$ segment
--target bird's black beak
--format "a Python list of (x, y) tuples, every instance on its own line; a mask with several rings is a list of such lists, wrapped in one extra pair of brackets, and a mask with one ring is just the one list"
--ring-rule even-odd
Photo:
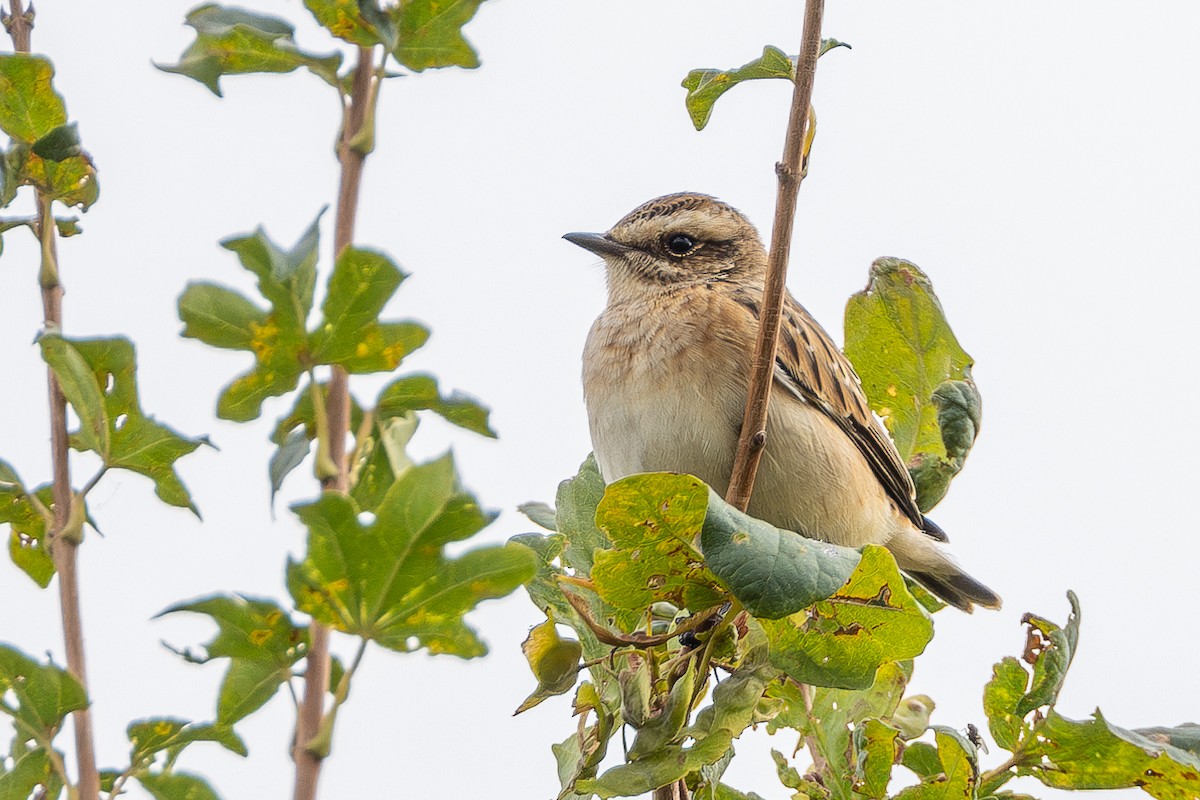
[(564, 234), (564, 239), (602, 257), (623, 255), (632, 249), (613, 240), (604, 234), (577, 232)]

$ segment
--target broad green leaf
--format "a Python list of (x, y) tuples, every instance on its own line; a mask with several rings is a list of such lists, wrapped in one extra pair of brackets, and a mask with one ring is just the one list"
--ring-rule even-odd
[(54, 128), (41, 137), (31, 145), (31, 150), (35, 155), (50, 161), (60, 162), (71, 158), (83, 156), (84, 152), (81, 147), (81, 140), (78, 133), (77, 123), (67, 123)]
[(53, 494), (51, 485), (40, 487), (32, 493), (28, 492), (15, 471), (8, 463), (0, 460), (0, 525), (9, 524), (9, 552), (13, 562), (41, 587), (46, 588), (55, 572), (55, 566), (48, 547), (47, 532), (53, 523), (52, 514)]
[(530, 709), (549, 697), (565, 693), (574, 687), (577, 681), (582, 646), (578, 640), (561, 637), (556, 628), (553, 608), (549, 606), (546, 610), (547, 620), (531, 629), (521, 648), (537, 681), (537, 688), (517, 709), (514, 715)]
[(539, 501), (531, 501), (519, 505), (517, 510), (526, 516), (530, 521), (543, 528), (553, 532), (557, 531), (556, 510), (547, 504)]
[(328, 283), (327, 291), (322, 307), (322, 319), (312, 337), (313, 359), (318, 363), (340, 363), (354, 356), (368, 328), (375, 324), (379, 314), (406, 276), (385, 254), (349, 246), (340, 253)]
[(879, 666), (885, 662), (915, 657), (921, 653), (932, 637), (932, 622), (928, 614), (908, 592), (892, 557), (884, 547), (869, 545), (863, 549), (862, 559), (846, 585), (828, 599), (819, 602), (806, 610), (779, 620), (759, 620), (771, 642), (771, 662), (798, 682), (842, 688), (865, 688), (871, 685)]
[(13, 148), (17, 156), (10, 168), (12, 173), (5, 180), (14, 180), (18, 185), (33, 185), (47, 198), (87, 211), (99, 197), (99, 185), (95, 169), (89, 156), (85, 154), (56, 161), (42, 158), (23, 145), (19, 145)]
[(217, 743), (234, 753), (245, 756), (247, 752), (245, 745), (232, 728), (203, 723), (196, 723), (181, 719), (164, 717), (141, 720), (130, 723), (126, 732), (131, 745), (131, 765), (149, 763), (156, 754), (165, 751), (173, 758), (191, 743), (203, 741)]
[[(764, 79), (785, 79), (793, 82), (795, 75), (795, 61), (778, 48), (767, 45), (760, 57), (738, 68), (729, 70), (703, 69), (692, 70), (681, 84), (687, 91), (685, 105), (695, 128), (700, 131), (708, 124), (715, 102), (727, 91), (738, 84), (749, 80)], [(823, 55), (831, 49), (851, 46), (835, 39), (823, 39), (818, 55)]]
[(162, 71), (187, 76), (203, 84), (218, 96), (223, 96), (219, 82), (221, 76), (254, 73), (288, 73), (302, 66), (332, 85), (337, 84), (337, 74), (342, 58), (340, 54), (320, 55), (309, 53), (298, 48), (294, 40), (292, 26), (280, 18), (255, 14), (237, 9), (210, 4), (193, 9), (187, 16), (186, 23), (196, 31), (196, 39), (184, 52), (179, 63), (174, 65), (155, 65)]
[(704, 523), (709, 492), (705, 484), (693, 476), (668, 473), (647, 473), (627, 477), (608, 486), (596, 510), (596, 524), (612, 543), (614, 548), (596, 550), (591, 575), (599, 596), (616, 608), (636, 612), (635, 619), (655, 602), (669, 602), (677, 607), (700, 611), (723, 602), (727, 596), (693, 545)]
[(337, 37), (353, 44), (367, 47), (381, 43), (390, 49), (395, 47), (397, 34), (394, 20), (378, 6), (376, 0), (304, 0), (304, 4), (320, 24)]
[(940, 763), (940, 772), (924, 780), (916, 786), (905, 788), (895, 796), (895, 800), (975, 800), (979, 773), (978, 760), (975, 746), (959, 733), (950, 728), (935, 727), (938, 759)]
[(179, 612), (189, 612), (207, 615), (218, 625), (218, 632), (199, 655), (186, 650), (181, 653), (188, 660), (199, 663), (218, 658), (231, 659), (218, 696), (217, 721), (220, 728), (227, 728), (264, 705), (291, 676), (293, 667), (308, 652), (309, 636), (307, 628), (296, 625), (282, 608), (273, 600), (233, 595), (216, 595), (177, 604), (165, 609), (160, 615)]
[(292, 250), (285, 250), (270, 241), (261, 227), (252, 234), (230, 238), (222, 242), (223, 247), (236, 253), (242, 265), (257, 277), (259, 291), (271, 306), (267, 313), (238, 293), (210, 284), (194, 284), (188, 287), (179, 303), (180, 316), (185, 325), (183, 335), (217, 347), (251, 351), (255, 358), (254, 368), (237, 378), (223, 390), (218, 402), (218, 417), (237, 421), (247, 421), (258, 417), (266, 398), (282, 395), (295, 389), (303, 372), (312, 365), (305, 326), (312, 305), (316, 276), (318, 228), (315, 220)]
[(984, 709), (989, 719), (990, 732), (997, 745), (1011, 752), (1015, 750), (1018, 742), (1028, 734), (1028, 728), (1023, 719), (1024, 715), (1015, 712), (1025, 695), (1029, 680), (1029, 674), (1014, 657), (1006, 657), (994, 666), (992, 680), (985, 686), (983, 700)]
[(86, 694), (79, 682), (66, 671), (52, 664), (43, 665), (8, 645), (0, 644), (0, 697), (11, 691), (16, 706), (0, 705), (0, 711), (11, 715), (18, 724), (18, 733), (27, 739), (32, 738), (26, 731), (36, 731), (46, 742), (52, 739), (69, 713), (89, 706)]
[(961, 469), (979, 426), (980, 400), (969, 373), (973, 360), (960, 346), (948, 324), (930, 280), (915, 264), (895, 258), (879, 258), (872, 264), (867, 288), (849, 298), (845, 316), (845, 353), (854, 366), (872, 409), (882, 418), (901, 455), (909, 465), (918, 489), (918, 503), (925, 512), (944, 496), (949, 480)]
[(925, 742), (912, 742), (905, 746), (902, 757), (901, 764), (912, 771), (924, 781), (933, 779), (942, 773), (942, 767), (936, 746)]
[(763, 55), (738, 68), (730, 70), (704, 69), (691, 70), (681, 85), (688, 90), (685, 101), (688, 112), (696, 129), (701, 130), (706, 126), (711, 116), (713, 106), (718, 98), (734, 86), (748, 80), (775, 78), (794, 80), (795, 66), (792, 60), (779, 48), (769, 45), (764, 47)]
[(883, 798), (887, 796), (887, 787), (890, 780), (893, 765), (896, 759), (900, 731), (879, 719), (867, 719), (854, 730), (855, 788), (858, 793), (870, 798)]
[(423, 647), (434, 653), (448, 653), (466, 657), (482, 656), (487, 649), (463, 620), (463, 615), (483, 600), (504, 596), (534, 575), (537, 557), (526, 547), (511, 545), (477, 548), (454, 560), (444, 556), (443, 545), (473, 536), (495, 517), (480, 510), (474, 499), (460, 488), (452, 460), (448, 457), (409, 469), (387, 492), (369, 524), (359, 522), (359, 509), (352, 499), (330, 493), (314, 503), (293, 507), (309, 530), (306, 560), (288, 564), (288, 586), (299, 609), (336, 628), (375, 641), (391, 649), (407, 652)]
[[(0, 800), (26, 800), (31, 797), (37, 798), (41, 796), (38, 792), (38, 787), (46, 787), (45, 797), (57, 797), (61, 789), (61, 780), (55, 771), (46, 751), (40, 748), (34, 748), (15, 758), (15, 763), (10, 771), (5, 772), (0, 769)], [(50, 792), (50, 787), (56, 787), (54, 791)]]
[(370, 434), (360, 445), (359, 460), (351, 467), (351, 496), (362, 510), (370, 511), (375, 510), (394, 482), (414, 465), (407, 452), (407, 447), (417, 429), (419, 421), (415, 413), (386, 419), (376, 418)]
[(218, 796), (209, 784), (201, 777), (187, 773), (171, 771), (158, 773), (142, 773), (136, 777), (142, 786), (155, 800), (219, 800)]
[(182, 336), (199, 340), (211, 346), (220, 348), (253, 351), (262, 330), (268, 323), (268, 314), (241, 294), (227, 288), (209, 283), (189, 283), (178, 303), (179, 315), (185, 326)]
[(706, 564), (729, 588), (742, 604), (757, 618), (777, 619), (794, 614), (820, 600), (827, 599), (846, 583), (860, 560), (859, 553), (853, 549), (808, 539), (751, 517), (728, 504), (709, 489), (708, 513), (704, 523), (701, 541)]
[(271, 498), (272, 502), (281, 487), (286, 476), (303, 462), (307, 457), (311, 449), (310, 440), (303, 428), (295, 428), (272, 455), (268, 465), (268, 473), (271, 489)]
[(480, 66), (478, 55), (462, 34), (462, 29), (474, 16), (483, 0), (403, 0), (391, 11), (398, 33), (398, 44), (392, 52), (396, 59), (406, 67), (418, 72), (428, 69), (455, 66), (470, 69)]
[(415, 374), (399, 378), (387, 385), (381, 392), (377, 401), (377, 414), (384, 418), (415, 410), (431, 410), (453, 424), (491, 438), (497, 435), (488, 422), (489, 410), (472, 398), (456, 391), (448, 396), (441, 395), (435, 377), (425, 374)]
[(399, 322), (395, 323), (372, 323), (364, 329), (353, 353), (348, 354), (336, 362), (352, 374), (363, 374), (393, 371), (405, 357), (423, 345), (429, 337), (429, 330), (416, 322)]
[(611, 543), (595, 524), (596, 509), (605, 492), (605, 483), (600, 474), (593, 455), (589, 454), (575, 477), (561, 482), (556, 495), (557, 529), (564, 539), (563, 564), (583, 576), (591, 575), (595, 550), (603, 548), (611, 548)]
[(53, 87), (54, 68), (49, 60), (43, 57), (21, 53), (0, 54), (0, 129), (17, 141), (30, 145), (54, 129), (67, 123), (66, 109), (62, 99)]
[(124, 469), (146, 476), (154, 482), (157, 496), (165, 503), (198, 513), (175, 469), (175, 461), (194, 451), (208, 440), (186, 438), (144, 414), (140, 406), (136, 378), (136, 357), (133, 344), (123, 337), (99, 339), (67, 339), (49, 332), (39, 338), (43, 357), (59, 379), (64, 394), (80, 421), (80, 428), (71, 436), (73, 448), (97, 452), (107, 468)]
[(1018, 774), (1035, 776), (1048, 786), (1064, 789), (1111, 789), (1137, 786), (1159, 800), (1191, 800), (1200, 795), (1200, 756), (1111, 724), (1096, 710), (1093, 720), (1079, 722), (1068, 719), (1051, 710), (1044, 722), (1037, 727), (1037, 739), (1030, 743), (1027, 753), (1030, 757), (1019, 764)]

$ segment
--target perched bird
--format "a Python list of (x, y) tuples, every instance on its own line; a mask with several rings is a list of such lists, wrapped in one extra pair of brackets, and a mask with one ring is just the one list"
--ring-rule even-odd
[[(654, 199), (633, 210), (606, 233), (568, 233), (564, 238), (604, 258), (609, 302), (590, 330), (583, 357), (583, 383), (594, 453), (607, 483), (638, 472), (670, 471), (694, 474), (723, 495), (727, 489), (743, 413), (766, 276), (767, 255), (755, 227), (735, 208), (704, 194), (682, 193)], [(969, 612), (975, 604), (999, 609), (1001, 598), (964, 572), (940, 545), (947, 536), (918, 510), (913, 482), (886, 430), (872, 414), (852, 366), (823, 329), (789, 293), (785, 298), (765, 449), (747, 512), (776, 526), (844, 546), (886, 545), (903, 570), (945, 601)]]

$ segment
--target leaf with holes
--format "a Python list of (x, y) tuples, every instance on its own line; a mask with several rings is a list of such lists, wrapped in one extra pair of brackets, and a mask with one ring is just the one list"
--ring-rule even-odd
[(848, 299), (845, 316), (845, 352), (858, 374), (872, 410), (882, 418), (902, 458), (907, 462), (918, 489), (918, 504), (926, 512), (943, 497), (951, 479), (962, 468), (980, 424), (981, 399), (970, 376), (973, 360), (960, 346), (947, 321), (929, 278), (914, 264), (897, 258), (879, 258), (872, 264), (867, 288)]
[(17, 735), (20, 741), (33, 742), (36, 736), (43, 742), (52, 741), (67, 715), (88, 705), (86, 693), (77, 680), (64, 670), (52, 664), (43, 665), (11, 646), (0, 644), (0, 697), (11, 692), (16, 706), (6, 703), (0, 704), (0, 712), (11, 716), (16, 723)]
[(258, 73), (289, 73), (302, 66), (331, 85), (337, 85), (337, 72), (342, 60), (341, 54), (318, 55), (302, 50), (295, 44), (293, 27), (281, 18), (256, 14), (238, 9), (209, 4), (193, 9), (186, 18), (186, 24), (196, 31), (196, 39), (184, 52), (178, 65), (155, 65), (164, 72), (180, 74), (200, 82), (218, 96), (222, 96), (220, 77), (227, 75)]
[(208, 441), (202, 438), (188, 438), (146, 416), (141, 409), (136, 378), (136, 357), (133, 344), (123, 337), (95, 339), (67, 339), (57, 334), (47, 333), (38, 338), (43, 357), (58, 378), (64, 394), (80, 421), (80, 428), (70, 436), (72, 448), (96, 452), (107, 468), (128, 470), (146, 476), (154, 482), (157, 496), (165, 503), (197, 512), (188, 492), (175, 470), (175, 462)]
[(0, 461), (0, 525), (9, 524), (9, 551), (12, 561), (41, 587), (45, 588), (55, 573), (55, 566), (48, 548), (47, 532), (53, 524), (52, 512), (53, 500), (52, 486), (47, 484), (29, 493), (14, 470), (7, 462)]
[(420, 648), (467, 657), (483, 655), (487, 649), (462, 617), (483, 600), (504, 596), (529, 579), (536, 569), (536, 556), (529, 549), (515, 544), (478, 548), (452, 560), (443, 553), (444, 545), (470, 537), (491, 522), (495, 515), (481, 511), (473, 497), (461, 489), (452, 460), (448, 456), (410, 469), (389, 489), (367, 525), (358, 519), (360, 511), (352, 499), (329, 492), (314, 503), (293, 507), (309, 530), (307, 555), (303, 561), (288, 564), (288, 586), (299, 609), (336, 628), (405, 653)]
[(650, 605), (661, 600), (696, 612), (722, 603), (728, 597), (719, 582), (704, 564), (703, 558), (693, 545), (704, 524), (710, 491), (703, 482), (693, 476), (670, 473), (647, 473), (626, 477), (608, 486), (596, 510), (596, 524), (612, 543), (614, 548), (597, 550), (591, 574), (597, 593), (608, 603), (631, 614), (622, 615), (626, 624), (641, 616)]
[(185, 659), (197, 663), (219, 658), (229, 658), (230, 662), (218, 698), (217, 722), (220, 727), (228, 727), (264, 705), (291, 676), (293, 666), (306, 655), (309, 644), (308, 628), (295, 624), (284, 610), (272, 600), (238, 595), (216, 595), (176, 604), (160, 612), (159, 616), (181, 612), (199, 613), (210, 617), (218, 626), (217, 636), (205, 645), (202, 652), (178, 651)]
[(862, 558), (846, 585), (829, 598), (793, 615), (777, 620), (760, 620), (771, 644), (772, 663), (799, 683), (851, 689), (870, 687), (878, 668), (885, 662), (911, 658), (920, 654), (932, 637), (932, 619), (907, 590), (893, 558), (884, 547), (869, 545), (863, 549)]

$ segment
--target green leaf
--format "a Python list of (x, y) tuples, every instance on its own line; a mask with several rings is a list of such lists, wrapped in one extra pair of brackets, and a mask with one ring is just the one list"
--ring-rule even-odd
[(242, 265), (257, 277), (259, 291), (271, 306), (266, 313), (240, 294), (211, 284), (191, 284), (180, 299), (179, 314), (185, 325), (183, 336), (198, 339), (216, 347), (251, 351), (255, 359), (255, 367), (237, 378), (223, 390), (218, 402), (218, 416), (235, 421), (248, 421), (259, 416), (263, 402), (270, 397), (282, 395), (295, 389), (303, 372), (312, 365), (305, 326), (312, 304), (315, 284), (318, 241), (318, 217), (291, 250), (284, 250), (270, 240), (261, 227), (252, 234), (228, 239), (222, 242), (223, 247), (236, 253)]
[(696, 723), (685, 733), (695, 741), (689, 748), (674, 744), (663, 745), (639, 760), (611, 768), (596, 779), (578, 781), (575, 788), (582, 792), (593, 792), (603, 798), (638, 795), (669, 784), (720, 760), (728, 753), (732, 743), (753, 721), (755, 709), (767, 683), (777, 675), (767, 662), (765, 646), (760, 642), (750, 650), (737, 670), (713, 690), (713, 703), (697, 715)]
[(319, 363), (340, 363), (356, 355), (363, 337), (369, 327), (375, 324), (380, 312), (406, 276), (385, 254), (369, 250), (349, 247), (341, 251), (329, 280), (326, 296), (322, 306), (323, 319), (314, 332), (312, 346), (314, 360)]
[(797, 682), (844, 688), (866, 688), (872, 684), (877, 669), (885, 662), (914, 657), (922, 652), (932, 637), (932, 622), (928, 614), (908, 592), (893, 559), (885, 548), (868, 544), (863, 550), (861, 561), (845, 586), (828, 599), (815, 604), (809, 609), (779, 620), (759, 620), (771, 643), (771, 661)]
[(429, 337), (428, 328), (413, 322), (394, 323), (372, 323), (365, 328), (353, 354), (349, 354), (337, 362), (352, 374), (363, 374), (393, 371), (406, 356), (423, 345)]
[(304, 0), (304, 4), (320, 24), (337, 37), (353, 44), (369, 47), (381, 43), (392, 50), (397, 44), (397, 33), (394, 21), (385, 12), (381, 11), (375, 0)]
[(54, 332), (39, 336), (43, 357), (58, 378), (64, 394), (80, 421), (80, 427), (71, 437), (73, 448), (97, 452), (107, 468), (128, 470), (146, 476), (154, 482), (157, 496), (165, 503), (198, 513), (187, 490), (175, 470), (175, 461), (194, 451), (208, 440), (187, 438), (144, 414), (140, 406), (136, 378), (136, 356), (132, 342), (122, 337), (99, 339), (65, 339)]
[(215, 595), (174, 605), (161, 612), (159, 616), (171, 613), (190, 612), (209, 616), (218, 626), (217, 636), (205, 645), (203, 654), (182, 651), (183, 658), (199, 663), (218, 658), (231, 659), (218, 696), (217, 722), (221, 728), (228, 727), (264, 705), (291, 676), (293, 666), (307, 654), (309, 643), (308, 629), (296, 625), (282, 608), (273, 600), (235, 595)]
[(961, 469), (979, 426), (980, 398), (971, 380), (972, 359), (960, 346), (948, 324), (930, 280), (915, 264), (895, 258), (880, 258), (872, 264), (867, 288), (849, 298), (845, 316), (845, 351), (859, 376), (872, 409), (882, 418), (901, 456), (907, 461), (918, 489), (918, 505), (926, 512), (943, 496), (950, 479)]
[(284, 443), (280, 445), (270, 458), (268, 466), (268, 471), (271, 488), (271, 498), (272, 502), (287, 475), (302, 463), (310, 452), (310, 440), (304, 428), (297, 428), (290, 433)]
[(563, 694), (572, 689), (577, 682), (582, 646), (578, 640), (561, 637), (556, 629), (553, 608), (546, 608), (546, 622), (532, 628), (521, 646), (523, 652), (537, 681), (537, 688), (515, 711), (514, 716), (537, 705), (548, 697)]
[(855, 788), (858, 793), (870, 798), (883, 798), (887, 796), (887, 788), (897, 753), (900, 732), (895, 728), (877, 719), (869, 719), (854, 730), (855, 776)]
[(942, 773), (942, 767), (937, 748), (933, 745), (925, 742), (914, 742), (907, 744), (903, 752), (901, 763), (925, 781), (935, 778)]
[(416, 410), (431, 410), (453, 424), (491, 438), (497, 438), (488, 421), (489, 410), (472, 398), (457, 391), (448, 396), (441, 395), (435, 377), (425, 374), (415, 374), (396, 379), (382, 390), (377, 401), (377, 415), (385, 418)]
[(678, 607), (698, 611), (720, 604), (727, 596), (692, 544), (704, 524), (709, 492), (705, 484), (694, 476), (669, 473), (646, 473), (627, 477), (608, 486), (596, 510), (595, 523), (614, 545), (613, 549), (600, 549), (595, 552), (591, 576), (599, 596), (616, 608), (637, 612), (635, 618), (655, 602), (668, 602)]
[(1187, 723), (1174, 727), (1156, 727), (1136, 729), (1134, 732), (1149, 739), (1157, 744), (1167, 744), (1200, 757), (1200, 724), (1192, 723)]
[(414, 465), (406, 449), (417, 429), (419, 421), (414, 413), (382, 420), (377, 417), (370, 435), (362, 444), (360, 459), (351, 472), (351, 496), (362, 510), (374, 511), (397, 478)]
[(742, 604), (756, 617), (770, 619), (786, 617), (832, 595), (847, 582), (860, 560), (859, 554), (853, 549), (808, 539), (746, 515), (709, 490), (708, 514), (704, 522), (701, 542), (707, 565), (730, 589)]
[(738, 68), (730, 70), (704, 69), (691, 70), (681, 85), (688, 90), (685, 102), (690, 117), (697, 130), (703, 129), (710, 119), (713, 106), (718, 98), (734, 86), (748, 80), (778, 78), (794, 80), (795, 64), (781, 49), (767, 45), (761, 56)]
[(531, 501), (519, 505), (517, 510), (523, 514), (535, 524), (549, 531), (557, 531), (556, 510), (547, 504), (539, 501)]
[(39, 488), (32, 494), (25, 488), (15, 470), (7, 463), (0, 459), (0, 525), (6, 524), (10, 525), (9, 542), (9, 552), (13, 562), (43, 589), (48, 585), (55, 572), (55, 566), (48, 547), (47, 532), (52, 524), (52, 487), (48, 485)]
[(933, 728), (936, 732), (937, 754), (940, 765), (939, 773), (928, 778), (916, 786), (905, 788), (895, 796), (895, 800), (975, 800), (975, 791), (979, 776), (978, 760), (975, 746), (954, 730), (940, 726)]
[(18, 724), (18, 734), (27, 739), (32, 738), (26, 731), (35, 731), (45, 741), (51, 741), (68, 714), (88, 706), (87, 694), (77, 680), (64, 670), (52, 664), (42, 665), (9, 645), (0, 644), (0, 698), (11, 691), (16, 703), (15, 707), (4, 704), (0, 705), (0, 711), (11, 715)]
[(899, 730), (901, 739), (910, 740), (919, 737), (928, 729), (932, 713), (935, 709), (936, 705), (928, 695), (918, 694), (903, 699), (887, 722)]
[(595, 524), (596, 509), (605, 491), (605, 483), (600, 474), (593, 455), (589, 454), (575, 477), (560, 483), (556, 495), (557, 529), (564, 538), (563, 560), (564, 566), (574, 569), (576, 573), (586, 576), (591, 575), (595, 550), (603, 548), (611, 548), (611, 543)]
[(54, 70), (50, 61), (44, 57), (20, 53), (0, 54), (0, 129), (17, 141), (30, 145), (56, 128), (67, 123), (66, 109), (62, 99), (52, 85)]
[(695, 686), (695, 669), (689, 664), (682, 676), (671, 686), (664, 705), (656, 715), (642, 721), (632, 745), (626, 754), (627, 761), (633, 762), (656, 755), (662, 748), (681, 739), (690, 711), (690, 706)]
[(187, 773), (173, 772), (143, 773), (136, 777), (145, 790), (156, 800), (219, 800), (218, 796), (209, 784), (201, 777)]
[(38, 156), (49, 161), (61, 162), (68, 159), (85, 155), (81, 147), (81, 142), (78, 132), (77, 123), (68, 123), (54, 128), (32, 144), (31, 151)]
[(203, 723), (196, 723), (181, 719), (164, 717), (141, 720), (130, 723), (126, 732), (132, 745), (130, 765), (149, 763), (158, 752), (167, 751), (173, 759), (188, 745), (201, 741), (215, 742), (233, 752), (246, 757), (247, 753), (245, 745), (232, 728)]
[(196, 31), (196, 39), (184, 52), (179, 63), (174, 65), (155, 65), (162, 71), (187, 76), (203, 84), (218, 96), (222, 96), (219, 80), (224, 75), (259, 73), (288, 73), (302, 66), (332, 85), (337, 85), (337, 72), (342, 60), (341, 54), (317, 55), (299, 49), (293, 39), (293, 27), (282, 19), (209, 4), (194, 9), (187, 16), (186, 23)]
[(1078, 600), (1074, 592), (1068, 592), (1067, 596), (1072, 610), (1066, 625), (1061, 627), (1043, 618), (1027, 613), (1021, 621), (1028, 626), (1026, 649), (1027, 658), (1033, 658), (1033, 673), (1029, 692), (1017, 704), (1015, 713), (1022, 717), (1037, 708), (1055, 704), (1077, 647), (1081, 614)]
[(455, 66), (470, 69), (480, 66), (478, 55), (462, 34), (462, 29), (475, 15), (483, 0), (404, 0), (391, 12), (398, 31), (398, 44), (392, 52), (395, 58), (406, 67), (418, 72), (428, 69)]
[(1015, 712), (1025, 695), (1029, 680), (1029, 674), (1014, 657), (1006, 657), (994, 666), (992, 680), (985, 686), (983, 701), (984, 709), (989, 719), (990, 732), (997, 745), (1011, 752), (1017, 748), (1017, 743), (1028, 734), (1028, 727), (1023, 720), (1024, 715)]
[(1092, 720), (1080, 722), (1068, 719), (1051, 710), (1037, 730), (1038, 738), (1030, 744), (1027, 754), (1031, 757), (1018, 765), (1018, 774), (1035, 776), (1048, 786), (1065, 789), (1103, 789), (1139, 787), (1159, 800), (1189, 800), (1200, 795), (1200, 756), (1109, 723), (1097, 709)]
[[(46, 751), (37, 747), (16, 758), (12, 768), (9, 772), (0, 771), (0, 800), (27, 800), (27, 798), (41, 796), (35, 791), (40, 787), (46, 787), (46, 797), (57, 797), (61, 790), (61, 780), (55, 771)], [(49, 787), (55, 787), (53, 792)]]
[(405, 653), (425, 646), (431, 653), (448, 653), (466, 657), (482, 656), (487, 649), (463, 620), (463, 615), (481, 601), (506, 595), (535, 574), (537, 558), (529, 549), (516, 544), (478, 548), (454, 560), (444, 556), (443, 545), (473, 536), (495, 517), (480, 510), (472, 497), (460, 488), (452, 460), (448, 457), (409, 469), (384, 496), (371, 523), (364, 525), (358, 519), (359, 509), (351, 499), (330, 493), (316, 502), (293, 508), (310, 530), (306, 560), (288, 564), (288, 586), (299, 609), (336, 628), (374, 641)]

